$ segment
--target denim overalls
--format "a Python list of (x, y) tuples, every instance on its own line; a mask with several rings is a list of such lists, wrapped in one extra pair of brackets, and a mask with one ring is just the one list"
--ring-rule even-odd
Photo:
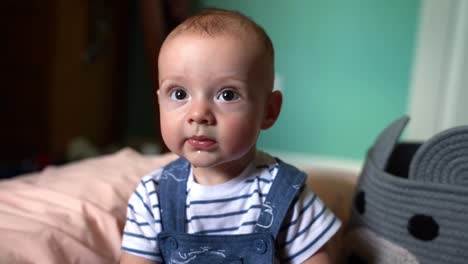
[(236, 263), (251, 264), (274, 264), (275, 248), (275, 241), (288, 210), (301, 189), (305, 184), (306, 175), (294, 167), (280, 161), (278, 173), (265, 200), (254, 231), (250, 234), (232, 235), (199, 235), (186, 233), (186, 185), (190, 170), (190, 163), (182, 157), (165, 167), (159, 181), (159, 196), (162, 227), (163, 231), (157, 237), (159, 246), (164, 262), (168, 264), (180, 264), (184, 263), (197, 264), (201, 263), (218, 264), (232, 264)]

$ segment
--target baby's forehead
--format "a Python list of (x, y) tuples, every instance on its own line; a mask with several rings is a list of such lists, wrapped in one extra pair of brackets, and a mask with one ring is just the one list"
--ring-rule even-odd
[(257, 35), (252, 30), (240, 29), (233, 29), (228, 31), (217, 32), (214, 34), (207, 34), (206, 32), (192, 31), (193, 30), (181, 31), (172, 33), (166, 38), (165, 42), (171, 41), (177, 39), (182, 39), (187, 38), (204, 40), (205, 41), (216, 40), (222, 37), (226, 41), (235, 42), (239, 42), (249, 46), (249, 49), (254, 49), (262, 52), (269, 55), (268, 49)]
[[(234, 48), (229, 52), (232, 54), (246, 54), (246, 56), (251, 58), (250, 62), (258, 64), (259, 67), (264, 67), (268, 68), (273, 67), (274, 61), (272, 54), (270, 54), (261, 41), (257, 38), (255, 34), (250, 32), (244, 31), (235, 33), (221, 32), (214, 35), (208, 35), (204, 33), (189, 31), (183, 31), (169, 35), (165, 41), (160, 51), (160, 59), (162, 53), (169, 51), (173, 54), (178, 54), (180, 49), (184, 49), (193, 44), (200, 45), (201, 42), (213, 48), (212, 53), (213, 54), (217, 53), (216, 49), (220, 49), (226, 51), (226, 45)], [(217, 44), (210, 44), (214, 42)]]

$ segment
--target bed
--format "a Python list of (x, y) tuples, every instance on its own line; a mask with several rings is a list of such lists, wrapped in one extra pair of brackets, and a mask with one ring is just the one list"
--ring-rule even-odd
[[(176, 158), (174, 154), (165, 154), (149, 156), (142, 155), (128, 147), (112, 154), (87, 159), (59, 166), (50, 166), (39, 172), (22, 175), (11, 179), (0, 181), (0, 232), (2, 236), (0, 243), (0, 263), (117, 263), (120, 255), (120, 241), (125, 219), (127, 200), (144, 174), (161, 166)], [(342, 170), (326, 169), (312, 169), (304, 167), (309, 175), (308, 184), (345, 223), (349, 219), (351, 199), (357, 177), (354, 173)], [(341, 232), (339, 232), (329, 244), (330, 253), (333, 259), (338, 259), (341, 245)]]

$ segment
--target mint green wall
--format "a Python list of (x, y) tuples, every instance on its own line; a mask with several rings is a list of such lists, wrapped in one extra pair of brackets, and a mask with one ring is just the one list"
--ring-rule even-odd
[(379, 132), (390, 122), (407, 112), (408, 93), (420, 4), (420, 0), (301, 0), (290, 1), (278, 0), (239, 0), (233, 1), (201, 0), (196, 3), (198, 8), (210, 6), (238, 10), (251, 17), (266, 29), (273, 41), (276, 53), (276, 72), (281, 76), (284, 96), (284, 104), (280, 118), (273, 128), (264, 132), (259, 140), (259, 146), (264, 149), (361, 160)]

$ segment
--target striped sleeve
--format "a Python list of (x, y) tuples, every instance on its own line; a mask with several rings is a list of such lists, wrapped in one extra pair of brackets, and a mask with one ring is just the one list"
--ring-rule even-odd
[(157, 192), (157, 183), (155, 179), (160, 174), (160, 170), (146, 176), (144, 176), (134, 192), (129, 199), (127, 210), (127, 217), (122, 239), (122, 245), (121, 250), (129, 254), (135, 255), (158, 262), (162, 262), (161, 254), (160, 254), (157, 242), (157, 236), (161, 230), (161, 225)]
[(281, 263), (290, 263), (294, 264), (303, 262), (316, 253), (338, 230), (342, 223), (307, 186), (299, 196), (284, 222), (278, 238), (278, 248)]

